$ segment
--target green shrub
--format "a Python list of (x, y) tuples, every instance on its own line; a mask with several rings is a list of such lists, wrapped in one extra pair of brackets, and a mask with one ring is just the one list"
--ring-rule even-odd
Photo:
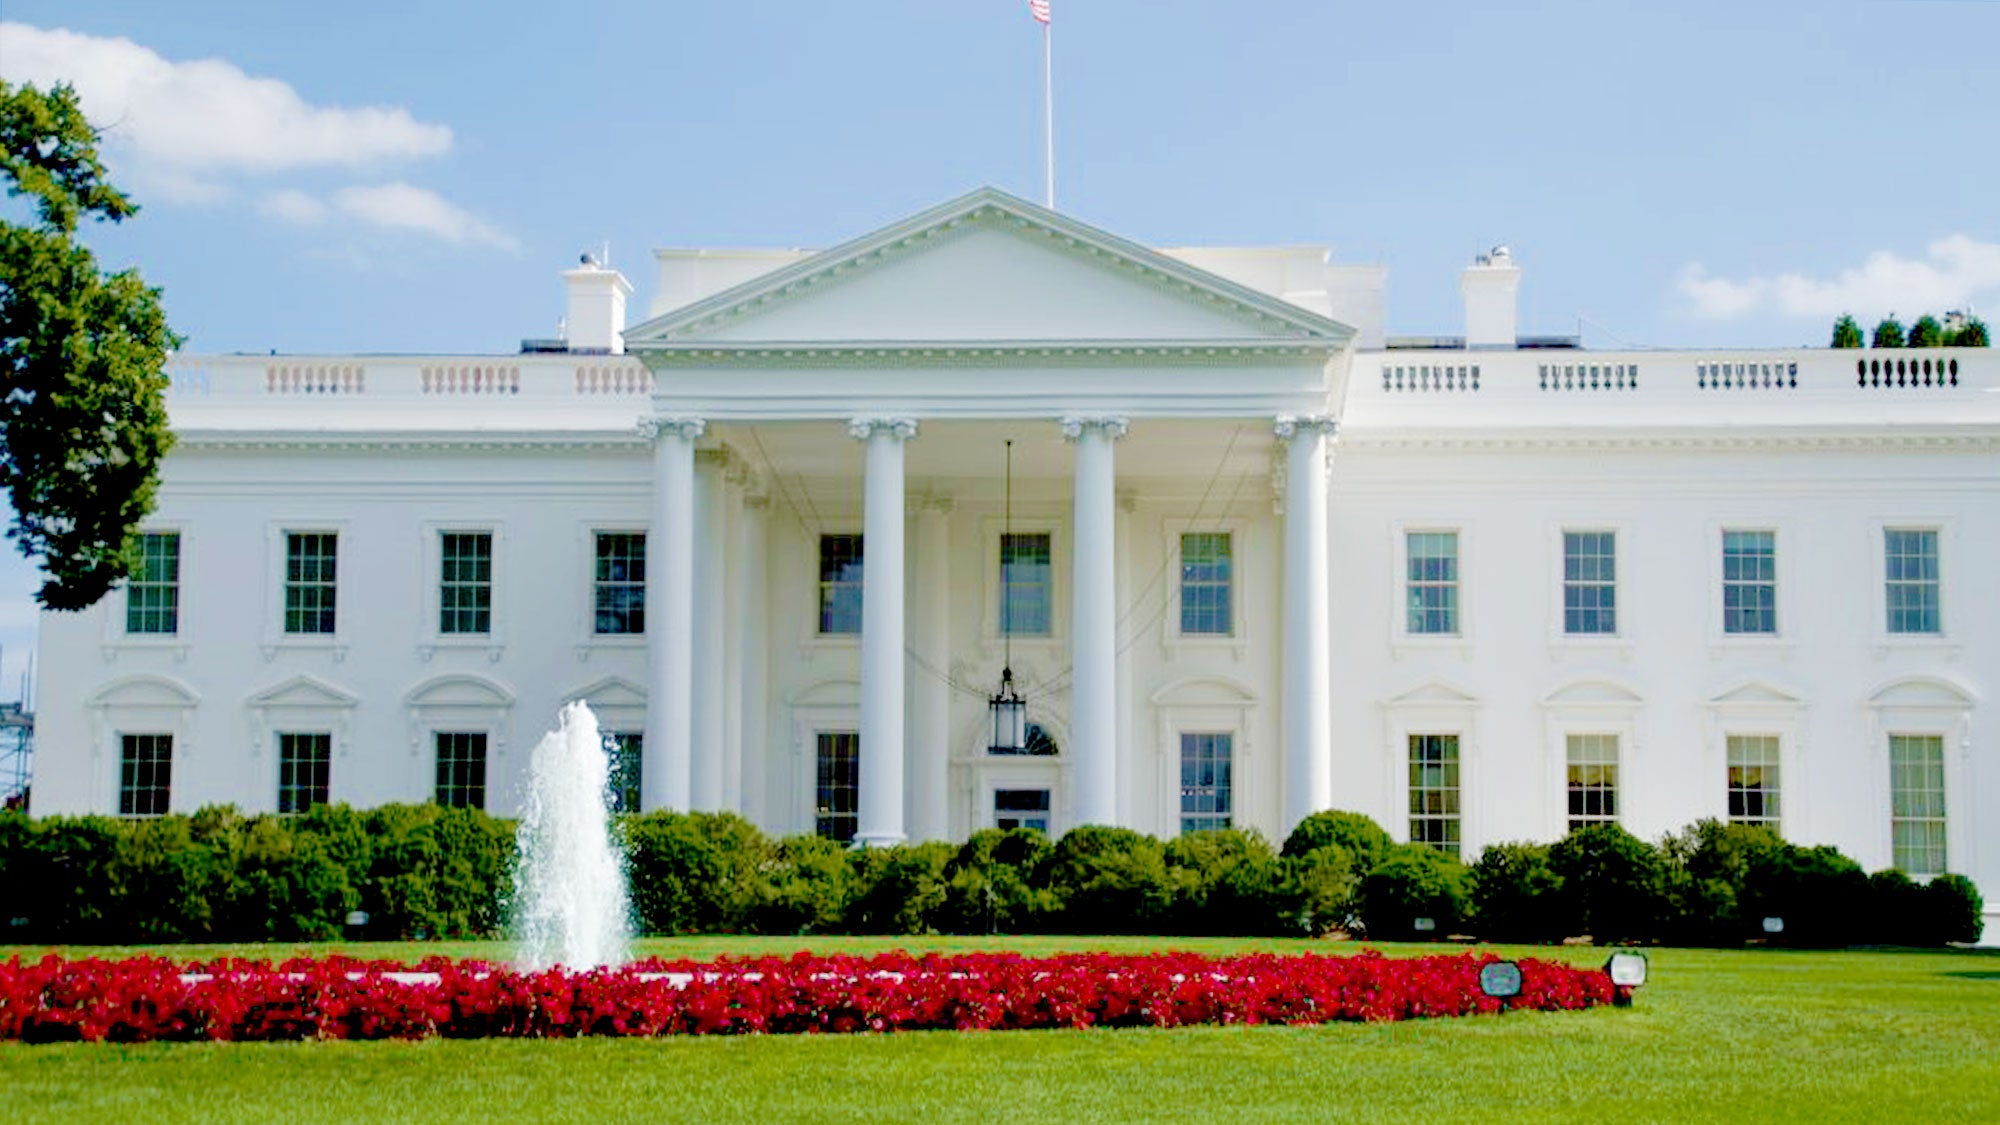
[(1157, 933), (1172, 900), (1161, 842), (1128, 829), (1086, 824), (1070, 831), (1058, 841), (1048, 863), (1049, 885), (1059, 903), (1059, 926), (1066, 932), (1084, 934)]
[(1899, 869), (1889, 868), (1871, 874), (1868, 878), (1868, 896), (1865, 910), (1858, 913), (1855, 941), (1863, 944), (1926, 945), (1922, 921), (1925, 911), (1924, 888)]
[(1862, 867), (1830, 846), (1804, 847), (1788, 844), (1751, 856), (1742, 897), (1744, 920), (1761, 929), (1763, 918), (1782, 918), (1783, 929), (1768, 938), (1774, 944), (1820, 948), (1846, 945), (1863, 934), (1856, 934), (1857, 907), (1866, 908), (1871, 887)]
[(750, 925), (757, 933), (787, 935), (835, 933), (842, 929), (855, 883), (844, 846), (819, 836), (793, 836), (779, 841), (760, 881), (760, 896), (751, 908)]
[[(1406, 845), (1394, 848), (1361, 880), (1360, 915), (1369, 940), (1435, 940), (1461, 931), (1469, 900), (1466, 870), (1460, 863), (1438, 850), (1424, 845)], [(1430, 919), (1431, 929), (1417, 929), (1417, 919)]]
[(1360, 813), (1340, 811), (1322, 811), (1307, 816), (1288, 834), (1281, 851), (1285, 857), (1300, 857), (1327, 845), (1338, 845), (1349, 854), (1356, 876), (1364, 875), (1383, 859), (1395, 845), (1389, 834), (1370, 818)]
[(1529, 843), (1503, 843), (1486, 847), (1469, 873), (1472, 928), (1483, 940), (1518, 943), (1558, 942), (1568, 935), (1562, 931), (1561, 882), (1551, 866), (1548, 846)]
[(345, 915), (359, 903), (359, 893), (351, 883), (349, 869), (329, 851), (323, 839), (312, 832), (297, 830), (288, 817), (258, 816), (244, 824), (232, 884), (216, 927), (218, 938), (234, 941), (326, 941), (341, 937)]
[(1665, 924), (1667, 879), (1666, 865), (1659, 851), (1613, 823), (1595, 823), (1578, 828), (1550, 847), (1550, 867), (1562, 882), (1560, 919), (1567, 936), (1590, 935), (1597, 944), (1653, 940)]
[(753, 914), (769, 896), (762, 882), (774, 858), (768, 839), (749, 821), (733, 813), (682, 813), (658, 811), (626, 818), (621, 822), (633, 905), (639, 928), (648, 934), (733, 933), (750, 929)]
[(1035, 933), (1050, 925), (1056, 911), (1056, 899), (1044, 882), (1053, 847), (1043, 833), (1030, 827), (1010, 830), (986, 829), (974, 833), (957, 851), (945, 872), (945, 897), (937, 923), (943, 931), (954, 933)]
[(1923, 889), (1923, 914), (1927, 940), (1922, 944), (1973, 943), (1979, 941), (1983, 927), (1983, 901), (1975, 885), (1963, 875), (1945, 874), (1933, 878)]
[(1726, 823), (1707, 818), (1662, 841), (1662, 854), (1667, 863), (1669, 911), (1664, 932), (1679, 944), (1731, 945), (1762, 935), (1761, 916), (1746, 916), (1743, 895), (1751, 867), (1763, 857), (1781, 850), (1787, 845), (1767, 827)]
[(1351, 854), (1339, 844), (1325, 844), (1299, 856), (1281, 858), (1286, 878), (1295, 900), (1299, 927), (1309, 935), (1317, 936), (1337, 931), (1359, 931), (1359, 879)]
[(1261, 835), (1253, 831), (1233, 828), (1187, 832), (1167, 842), (1165, 852), (1172, 897), (1168, 918), (1169, 929), (1176, 934), (1282, 935), (1299, 932), (1299, 898), (1289, 885), (1278, 855)]
[(845, 924), (846, 932), (869, 934), (920, 934), (936, 932), (946, 894), (944, 872), (957, 851), (947, 842), (929, 842), (878, 848), (859, 848), (847, 853), (854, 876), (854, 892), (847, 905)]

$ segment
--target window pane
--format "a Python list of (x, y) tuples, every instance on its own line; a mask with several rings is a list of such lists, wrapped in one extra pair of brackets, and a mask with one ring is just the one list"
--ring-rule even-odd
[(167, 734), (127, 734), (120, 738), (120, 771), (119, 814), (130, 816), (155, 816), (167, 814), (170, 806), (173, 737)]
[(1049, 636), (1052, 630), (1053, 604), (1052, 537), (1049, 533), (1006, 533), (1000, 537), (1000, 630), (1003, 635), (1026, 636)]
[(278, 811), (282, 813), (299, 813), (328, 802), (331, 749), (331, 736), (327, 733), (282, 733), (278, 736), (279, 750), (279, 778)]
[(333, 634), (336, 630), (336, 575), (337, 535), (333, 533), (295, 533), (287, 533), (284, 631), (289, 634)]
[(1231, 824), (1232, 800), (1232, 734), (1225, 732), (1185, 732), (1180, 735), (1181, 765), (1181, 832), (1228, 828)]
[(1584, 824), (1615, 821), (1617, 816), (1618, 737), (1612, 734), (1571, 734), (1566, 737), (1568, 805), (1568, 828), (1572, 831)]
[(1410, 841), (1436, 848), (1455, 857), (1459, 854), (1460, 838), (1459, 739), (1457, 735), (1409, 735), (1408, 742)]
[(132, 634), (172, 635), (178, 632), (179, 533), (169, 532), (141, 534), (139, 563), (127, 584), (127, 607), (126, 630)]
[(1616, 633), (1615, 535), (1609, 532), (1565, 532), (1564, 537), (1564, 631), (1574, 635), (1607, 635)]
[(1458, 633), (1458, 537), (1456, 532), (1415, 532), (1406, 536), (1407, 574), (1407, 632), (1413, 634), (1454, 634)]
[(1779, 739), (1772, 735), (1728, 735), (1727, 740), (1727, 774), (1728, 818), (1733, 823), (1759, 824), (1777, 830), (1780, 822), (1779, 799)]
[(1181, 536), (1181, 634), (1186, 635), (1229, 636), (1233, 634), (1232, 607), (1232, 536), (1224, 533), (1189, 533)]
[(819, 732), (816, 741), (817, 776), (815, 833), (844, 844), (851, 842), (858, 828), (858, 734), (854, 732)]
[(610, 756), (608, 786), (612, 812), (636, 813), (641, 811), (641, 787), (643, 775), (643, 732), (612, 732), (605, 736), (607, 751)]
[(643, 634), (645, 627), (646, 537), (644, 533), (619, 533), (599, 532), (595, 538), (594, 608), (594, 633), (602, 635)]
[(1900, 634), (1933, 634), (1941, 632), (1938, 551), (1938, 532), (1928, 529), (1886, 529), (1885, 534), (1885, 598), (1887, 609), (1887, 632)]
[(863, 536), (843, 534), (820, 536), (820, 630), (821, 634), (858, 635), (862, 627), (862, 599), (864, 564)]
[(439, 631), (444, 634), (487, 634), (491, 632), (492, 537), (490, 533), (445, 532), (441, 538), (440, 609)]
[(1776, 632), (1775, 613), (1775, 533), (1770, 531), (1724, 531), (1723, 536), (1723, 572), (1724, 632), (1732, 634), (1771, 634)]
[(1892, 853), (1895, 866), (1911, 876), (1941, 875), (1947, 869), (1943, 737), (1935, 735), (1894, 735), (1890, 736)]
[(437, 732), (435, 736), (436, 758), (435, 800), (437, 804), (452, 807), (485, 808), (487, 734), (483, 732)]

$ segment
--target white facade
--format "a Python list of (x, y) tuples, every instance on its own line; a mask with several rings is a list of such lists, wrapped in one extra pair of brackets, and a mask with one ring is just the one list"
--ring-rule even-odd
[[(513, 812), (531, 747), (566, 699), (590, 700), (606, 729), (643, 735), (643, 805), (740, 811), (774, 833), (812, 832), (829, 808), (863, 841), (960, 836), (1001, 820), (1120, 823), (1158, 835), (1225, 820), (1279, 838), (1309, 810), (1365, 811), (1400, 837), (1455, 838), (1468, 860), (1487, 842), (1558, 837), (1573, 816), (1603, 811), (1646, 837), (1733, 812), (1771, 812), (1789, 839), (1835, 845), (1872, 870), (1901, 860), (1970, 874), (2000, 908), (2000, 778), (1991, 698), (2000, 681), (2000, 360), (1987, 350), (1613, 353), (1493, 346), (1513, 330), (1511, 261), (1467, 271), (1470, 348), (1382, 348), (1382, 273), (1328, 265), (1323, 250), (1153, 252), (989, 189), (824, 253), (661, 253), (666, 308), (619, 335), (624, 279), (589, 266), (572, 271), (572, 352), (478, 357), (183, 357), (169, 399), (177, 434), (150, 531), (179, 536), (170, 632), (116, 594), (88, 613), (43, 616), (36, 813), (279, 806), (284, 735), (325, 735), (324, 797), (363, 805), (440, 795), (440, 756), (477, 745), (487, 808)], [(987, 707), (1004, 665), (1002, 536), (1017, 563), (1010, 666), (1053, 753), (992, 755)], [(332, 553), (332, 610), (300, 591), (299, 551)], [(135, 753), (170, 762), (160, 793), (135, 796)], [(485, 536), (486, 580), (448, 571), (469, 536)], [(821, 569), (860, 535), (857, 619), (847, 571)], [(644, 536), (644, 584), (599, 557), (631, 547)], [(488, 610), (447, 633), (447, 610), (481, 586)], [(1014, 455), (1012, 523), (1002, 503), (1005, 441)], [(829, 763), (859, 791), (829, 796), (820, 782)]]

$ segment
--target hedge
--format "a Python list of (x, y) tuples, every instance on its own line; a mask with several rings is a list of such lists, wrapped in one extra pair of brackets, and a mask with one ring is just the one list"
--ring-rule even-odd
[[(1053, 842), (1036, 830), (980, 831), (966, 841), (854, 850), (811, 836), (772, 839), (737, 815), (659, 812), (620, 818), (637, 928), (641, 933), (995, 933), (1311, 935), (1336, 932), (1387, 940), (1465, 936), (1508, 942), (1552, 942), (1580, 936), (1608, 942), (1937, 945), (1978, 940), (1983, 902), (1969, 880), (1949, 874), (1919, 885), (1894, 870), (1869, 875), (1832, 848), (1791, 845), (1765, 829), (1703, 821), (1654, 846), (1613, 825), (1590, 825), (1553, 844), (1496, 843), (1468, 867), (1435, 849), (1399, 844), (1363, 815), (1334, 811), (1307, 817), (1278, 850), (1251, 830), (1202, 831), (1164, 841), (1126, 829), (1084, 825)], [(427, 805), (323, 806), (300, 816), (245, 816), (230, 807), (145, 819), (0, 816), (0, 941), (37, 944), (489, 937), (503, 933), (514, 850), (513, 825), (480, 812)], [(365, 928), (345, 925), (353, 911), (367, 914)]]

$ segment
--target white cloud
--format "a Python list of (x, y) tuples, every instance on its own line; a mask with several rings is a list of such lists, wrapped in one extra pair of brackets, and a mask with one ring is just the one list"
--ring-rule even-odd
[(2000, 243), (1982, 242), (1961, 232), (1929, 244), (1924, 259), (1907, 259), (1885, 250), (1870, 254), (1861, 265), (1845, 269), (1829, 279), (1794, 273), (1734, 280), (1709, 276), (1699, 263), (1685, 267), (1675, 285), (1699, 319), (1725, 320), (1766, 313), (1795, 318), (1830, 319), (1849, 312), (1865, 322), (1895, 312), (1907, 319), (1951, 309), (2000, 305)]
[(282, 80), (253, 77), (220, 58), (175, 63), (132, 41), (0, 22), (0, 48), (10, 80), (46, 87), (60, 81), (74, 85), (87, 116), (104, 132), (107, 149), (129, 154), (145, 174), (177, 198), (212, 196), (219, 190), (218, 180), (233, 174), (259, 174), (311, 168), (360, 168), (386, 161), (434, 156), (450, 150), (453, 137), (448, 126), (417, 121), (406, 108), (388, 106), (348, 108), (313, 106)]
[(342, 213), (377, 227), (425, 234), (458, 244), (482, 244), (511, 250), (520, 247), (515, 239), (431, 191), (401, 182), (394, 182), (374, 186), (344, 188), (333, 194), (333, 205)]
[(314, 225), (324, 221), (328, 216), (329, 210), (326, 204), (317, 198), (305, 192), (292, 189), (286, 189), (268, 194), (259, 203), (258, 210), (267, 216), (300, 225)]

